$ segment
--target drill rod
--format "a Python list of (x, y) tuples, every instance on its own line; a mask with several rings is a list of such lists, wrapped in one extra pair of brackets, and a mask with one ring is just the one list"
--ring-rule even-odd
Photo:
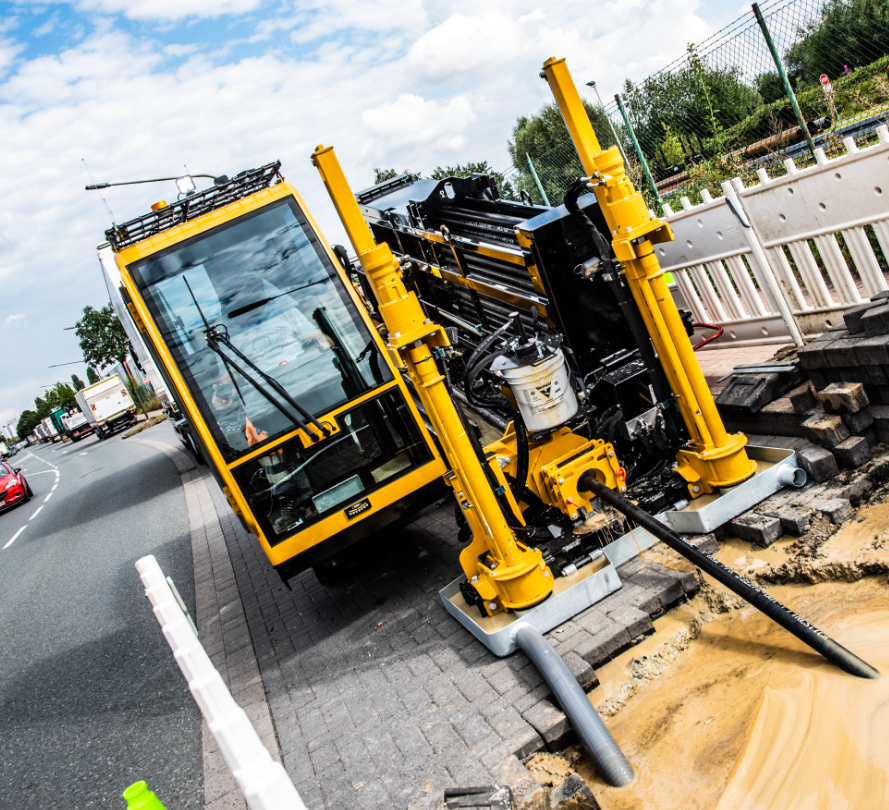
[(578, 490), (596, 493), (604, 501), (645, 529), (727, 588), (745, 600), (842, 670), (857, 677), (871, 679), (880, 677), (879, 671), (810, 624), (762, 590), (717, 560), (693, 546), (654, 517), (597, 480), (592, 474), (585, 473), (579, 482)]

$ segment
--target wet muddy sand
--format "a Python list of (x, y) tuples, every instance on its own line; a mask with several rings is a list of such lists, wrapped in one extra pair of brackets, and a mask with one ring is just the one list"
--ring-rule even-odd
[[(528, 765), (540, 782), (554, 784), (574, 769), (588, 780), (603, 810), (657, 810), (843, 808), (866, 810), (889, 807), (889, 527), (889, 504), (868, 507), (812, 553), (790, 539), (763, 550), (733, 538), (723, 543), (718, 558), (750, 578), (756, 577), (778, 599), (887, 675), (876, 682), (847, 676), (747, 604), (709, 582), (695, 598), (654, 622), (657, 632), (600, 669), (601, 687), (589, 695), (638, 774), (627, 788), (615, 789), (604, 785), (586, 755), (544, 756)], [(660, 545), (645, 555), (676, 568), (691, 567)]]

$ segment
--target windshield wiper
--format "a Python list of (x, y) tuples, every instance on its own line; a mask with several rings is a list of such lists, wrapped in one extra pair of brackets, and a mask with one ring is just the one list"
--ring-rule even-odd
[[(260, 369), (231, 343), (225, 326), (210, 326), (186, 278), (182, 277), (196, 306), (205, 326), (205, 333), (208, 347), (220, 356), (227, 368), (230, 366), (252, 385), (264, 398), (300, 429), (301, 429), (316, 442), (321, 438), (314, 432), (309, 430), (306, 424), (297, 412), (302, 415), (327, 437), (331, 435), (330, 428), (319, 421), (294, 400), (278, 381)], [(220, 344), (225, 346), (257, 373), (284, 399), (288, 407), (274, 396), (254, 377), (223, 352)]]
[(234, 318), (260, 307), (278, 298), (307, 288), (323, 282), (328, 279), (323, 278), (310, 283), (278, 294), (258, 300), (237, 308), (229, 312), (226, 316), (230, 319)]

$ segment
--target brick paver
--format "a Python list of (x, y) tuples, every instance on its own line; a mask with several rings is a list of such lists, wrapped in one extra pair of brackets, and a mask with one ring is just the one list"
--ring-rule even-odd
[[(570, 733), (541, 676), (521, 652), (504, 659), (496, 658), (446, 613), (437, 592), (459, 574), (457, 531), (450, 502), (421, 514), (412, 524), (356, 551), (353, 565), (323, 585), (311, 570), (291, 579), (289, 591), (278, 578), (255, 539), (242, 528), (217, 486), (209, 486), (228, 546), (286, 767), (309, 808), (405, 808), (447, 787), (509, 782), (517, 792), (536, 786), (518, 760), (545, 747), (544, 734), (554, 749), (570, 741)], [(596, 683), (592, 669), (651, 629), (649, 617), (698, 588), (693, 576), (632, 560), (622, 570), (625, 587), (549, 636), (586, 687)]]

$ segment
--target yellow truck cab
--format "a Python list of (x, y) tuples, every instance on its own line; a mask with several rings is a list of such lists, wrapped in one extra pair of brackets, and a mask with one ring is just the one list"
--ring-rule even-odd
[(184, 196), (174, 204), (155, 204), (151, 213), (106, 231), (122, 276), (122, 296), (160, 371), (188, 420), (192, 437), (243, 524), (255, 535), (283, 581), (342, 552), (346, 548), (443, 496), (444, 463), (411, 398), (403, 380), (339, 261), (325, 242), (294, 187), (283, 180), (278, 162), (228, 178), (217, 178), (211, 188)]

